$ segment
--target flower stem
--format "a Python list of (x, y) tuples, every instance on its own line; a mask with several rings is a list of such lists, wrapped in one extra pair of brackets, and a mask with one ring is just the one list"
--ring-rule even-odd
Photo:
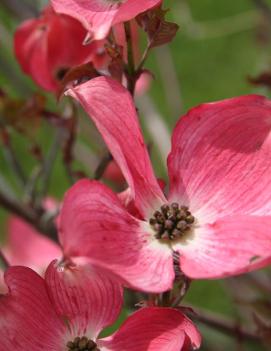
[(0, 189), (0, 205), (8, 211), (18, 216), (36, 228), (40, 232), (49, 237), (55, 241), (57, 241), (57, 231), (55, 226), (53, 220), (49, 221), (44, 221), (43, 218), (45, 218), (44, 213), (42, 215), (39, 210), (41, 209), (37, 210), (31, 207), (27, 206), (23, 203), (20, 203), (17, 199), (10, 196)]
[(1, 136), (3, 147), (3, 152), (7, 162), (12, 170), (16, 176), (18, 182), (20, 186), (25, 186), (27, 179), (22, 167), (19, 161), (18, 160), (14, 150), (12, 146), (9, 134), (5, 128), (4, 128), (1, 123), (0, 128), (1, 126)]
[(41, 188), (39, 196), (39, 200), (42, 201), (42, 200), (46, 195), (47, 194), (50, 183), (51, 176), (53, 167), (59, 150), (67, 133), (64, 129), (65, 128), (58, 127), (57, 129), (49, 151), (46, 158), (45, 158), (41, 173)]
[(142, 56), (141, 60), (136, 69), (136, 72), (139, 74), (141, 70), (142, 70), (147, 59), (149, 54), (150, 48), (151, 50), (151, 42), (148, 42), (148, 43), (146, 47)]
[(130, 22), (125, 22), (124, 25), (126, 37), (127, 47), (127, 60), (128, 58), (127, 70), (126, 74), (128, 83), (128, 87), (127, 87), (130, 92), (132, 96), (134, 96), (136, 80), (137, 80), (137, 76), (135, 67), (134, 56), (132, 38), (131, 26)]
[(108, 151), (105, 156), (101, 159), (94, 173), (94, 179), (97, 180), (101, 179), (109, 163), (113, 159), (110, 153)]

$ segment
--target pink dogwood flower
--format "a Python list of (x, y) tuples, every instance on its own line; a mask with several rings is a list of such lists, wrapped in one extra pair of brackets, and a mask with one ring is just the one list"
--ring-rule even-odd
[(75, 66), (91, 61), (97, 66), (102, 65), (102, 61), (99, 53), (103, 43), (99, 42), (94, 42), (87, 46), (83, 46), (83, 41), (87, 33), (83, 26), (75, 19), (69, 16), (56, 14), (50, 5), (44, 10), (39, 18), (31, 19), (24, 22), (19, 26), (15, 33), (14, 40), (14, 48), (16, 56), (24, 72), (32, 77), (33, 80), (44, 89), (53, 92), (57, 92), (59, 88), (60, 82), (67, 70)]
[(139, 14), (144, 12), (160, 4), (163, 0), (51, 0), (51, 3), (56, 12), (62, 13), (73, 17), (80, 21), (89, 33), (90, 37), (94, 40), (104, 39), (108, 34), (113, 25), (133, 19)]
[(60, 238), (66, 255), (85, 256), (112, 270), (130, 286), (147, 291), (159, 292), (170, 289), (174, 281), (173, 252), (179, 254), (180, 268), (185, 275), (193, 279), (212, 278), (222, 278), (247, 272), (264, 266), (271, 262), (271, 184), (270, 180), (271, 158), (271, 102), (264, 97), (253, 95), (239, 97), (213, 103), (204, 104), (194, 108), (179, 120), (173, 133), (171, 151), (168, 158), (170, 189), (166, 198), (157, 182), (141, 132), (132, 98), (126, 89), (112, 79), (99, 77), (66, 92), (79, 101), (92, 118), (125, 176), (136, 206), (143, 219), (131, 215), (122, 205), (119, 199), (109, 188), (95, 181), (83, 180), (77, 183), (67, 192), (60, 216)]
[(39, 351), (70, 351), (74, 350), (91, 351), (155, 351), (169, 351), (190, 350), (191, 345), (196, 348), (200, 346), (200, 335), (193, 323), (180, 312), (174, 309), (153, 307), (143, 308), (128, 318), (118, 331), (109, 337), (103, 338), (98, 337), (103, 328), (112, 324), (116, 319), (121, 309), (122, 303), (122, 289), (103, 271), (87, 264), (78, 263), (58, 265), (53, 261), (48, 268), (44, 280), (29, 268), (21, 267), (12, 267), (6, 273), (5, 277), (9, 290), (8, 294), (0, 296), (0, 322), (1, 350), (10, 351), (32, 350)]

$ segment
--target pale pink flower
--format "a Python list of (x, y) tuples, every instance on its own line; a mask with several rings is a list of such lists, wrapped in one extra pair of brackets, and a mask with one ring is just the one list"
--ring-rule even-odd
[[(25, 221), (15, 216), (10, 216), (7, 222), (6, 239), (4, 244), (2, 245), (1, 250), (10, 265), (21, 265), (29, 267), (41, 275), (43, 275), (47, 267), (51, 261), (62, 257), (62, 251), (59, 245), (52, 240), (40, 233), (32, 226)], [(47, 210), (56, 211), (56, 201), (51, 198), (47, 198), (44, 204)], [(5, 291), (6, 289), (4, 282), (3, 274), (0, 274), (0, 291)]]
[(43, 274), (46, 268), (51, 261), (62, 256), (62, 252), (60, 246), (52, 240), (35, 230), (31, 225), (19, 218), (14, 216), (11, 216), (8, 221), (7, 230), (7, 238), (2, 250), (9, 263), (12, 265), (23, 265), (33, 269), (38, 273)]
[(95, 40), (105, 39), (113, 25), (133, 19), (139, 14), (144, 12), (160, 4), (163, 0), (51, 0), (51, 3), (56, 12), (62, 13), (73, 17), (80, 21), (87, 30), (91, 38)]
[[(271, 102), (263, 97), (254, 95), (240, 97), (198, 106), (181, 118), (174, 130), (172, 140), (172, 149), (168, 158), (168, 167), (170, 182), (170, 191), (166, 198), (156, 180), (141, 132), (132, 98), (125, 88), (112, 79), (99, 77), (68, 91), (68, 93), (80, 102), (95, 122), (115, 160), (119, 165), (129, 185), (137, 208), (144, 220), (132, 216), (122, 205), (118, 197), (107, 187), (94, 181), (81, 180), (67, 192), (60, 216), (60, 238), (66, 255), (87, 256), (118, 274), (127, 284), (138, 289), (156, 292), (170, 289), (174, 280), (173, 253), (180, 254), (180, 268), (184, 274), (193, 279), (208, 278), (221, 278), (243, 273), (265, 266), (271, 259), (271, 183), (270, 179), (271, 163)], [(157, 213), (164, 225), (159, 226), (153, 218), (156, 211), (162, 212), (161, 206), (175, 204), (188, 207), (176, 211), (165, 225), (165, 220)], [(171, 215), (165, 206), (166, 216)], [(194, 218), (189, 217), (188, 209)]]
[(83, 41), (87, 33), (81, 23), (71, 17), (64, 15), (60, 15), (54, 12), (51, 6), (47, 6), (38, 18), (28, 20), (24, 22), (17, 28), (14, 38), (14, 48), (17, 60), (26, 74), (30, 75), (33, 80), (44, 89), (53, 92), (57, 92), (60, 86), (60, 81), (68, 70), (73, 67), (83, 64), (90, 61), (99, 68), (103, 63), (101, 59), (100, 51), (103, 47), (104, 42), (93, 42), (91, 45), (83, 46)]
[[(36, 351), (91, 350), (100, 351), (169, 351), (190, 350), (191, 345), (198, 348), (200, 344), (200, 335), (193, 323), (176, 309), (151, 307), (141, 309), (126, 320), (119, 330), (109, 337), (99, 339), (99, 335), (103, 328), (112, 324), (117, 318), (122, 306), (122, 289), (102, 269), (96, 270), (94, 266), (83, 263), (58, 265), (53, 261), (48, 268), (44, 280), (29, 268), (21, 267), (12, 267), (5, 274), (6, 283), (9, 288), (9, 294), (0, 296), (0, 322), (1, 350), (14, 351), (31, 350)], [(80, 347), (74, 348), (78, 343)]]

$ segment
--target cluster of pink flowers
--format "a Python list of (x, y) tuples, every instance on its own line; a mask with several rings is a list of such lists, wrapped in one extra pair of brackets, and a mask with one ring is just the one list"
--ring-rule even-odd
[[(201, 347), (201, 336), (195, 325), (177, 308), (153, 306), (145, 306), (129, 316), (117, 331), (108, 337), (100, 337), (100, 332), (116, 320), (122, 308), (124, 287), (150, 293), (162, 293), (172, 289), (176, 278), (176, 256), (178, 271), (190, 279), (216, 279), (240, 274), (264, 267), (271, 262), (271, 184), (270, 180), (271, 158), (270, 132), (271, 128), (271, 101), (256, 95), (244, 96), (198, 106), (180, 118), (173, 132), (171, 149), (168, 159), (169, 191), (163, 191), (154, 173), (140, 127), (139, 121), (132, 96), (120, 82), (110, 77), (100, 76), (68, 89), (65, 93), (80, 103), (97, 127), (128, 185), (126, 192), (117, 194), (101, 182), (87, 179), (80, 180), (68, 190), (63, 201), (57, 223), (60, 246), (44, 238), (16, 218), (11, 221), (10, 240), (3, 251), (13, 266), (5, 272), (5, 281), (0, 282), (3, 293), (0, 297), (0, 319), (1, 351), (27, 350), (42, 351), (88, 351), (183, 351)], [(65, 70), (91, 61), (97, 69), (107, 70), (108, 59), (104, 49), (104, 43), (112, 27), (133, 19), (139, 14), (161, 4), (160, 0), (139, 1), (135, 0), (118, 1), (104, 0), (52, 0), (50, 5), (38, 19), (26, 21), (15, 33), (15, 52), (23, 70), (45, 89), (55, 92), (60, 88), (58, 78)], [(85, 40), (92, 42), (83, 46)]]

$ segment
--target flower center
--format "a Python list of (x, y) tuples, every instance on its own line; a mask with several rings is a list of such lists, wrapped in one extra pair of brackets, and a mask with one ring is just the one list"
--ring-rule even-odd
[(152, 218), (150, 218), (149, 222), (156, 234), (155, 235), (156, 239), (169, 240), (173, 240), (181, 238), (187, 233), (192, 226), (195, 220), (187, 206), (181, 206), (177, 203), (173, 203), (169, 205), (165, 204), (161, 206), (159, 210), (155, 211)]
[(67, 351), (99, 351), (101, 350), (97, 348), (97, 344), (93, 341), (84, 336), (82, 337), (76, 337), (73, 341), (69, 341), (66, 346), (67, 346)]

